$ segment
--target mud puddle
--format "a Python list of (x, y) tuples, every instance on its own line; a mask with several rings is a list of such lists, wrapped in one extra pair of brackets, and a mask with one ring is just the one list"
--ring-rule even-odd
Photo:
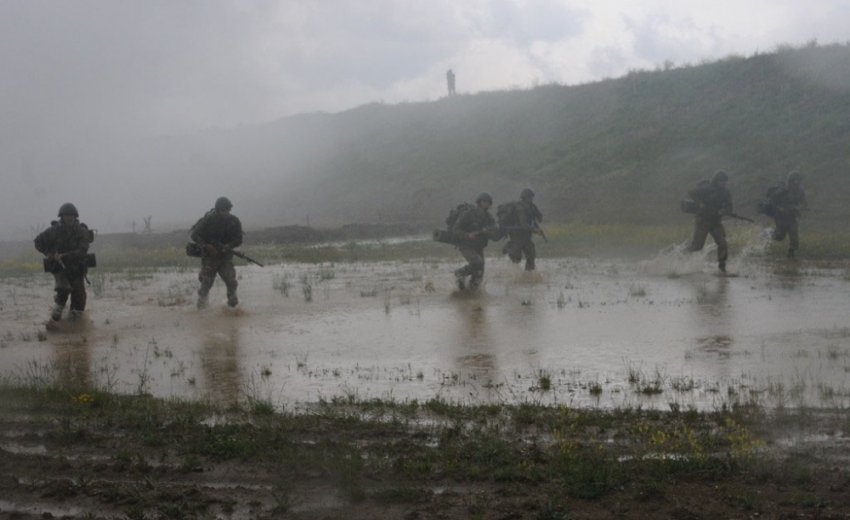
[(83, 322), (45, 330), (53, 282), (44, 276), (3, 281), (0, 287), (0, 376), (33, 382), (55, 378), (88, 382), (113, 391), (222, 400), (260, 398), (283, 407), (337, 398), (442, 399), (466, 403), (532, 402), (605, 407), (629, 406), (713, 408), (738, 402), (752, 402), (767, 406), (847, 406), (850, 402), (850, 329), (846, 324), (850, 286), (841, 272), (819, 271), (781, 277), (762, 265), (741, 261), (732, 267), (736, 277), (718, 277), (702, 258), (684, 260), (671, 253), (652, 262), (634, 263), (561, 259), (541, 260), (538, 273), (525, 273), (502, 258), (488, 259), (485, 287), (476, 294), (460, 293), (453, 287), (452, 271), (461, 263), (400, 262), (324, 265), (239, 266), (239, 309), (224, 307), (224, 288), (220, 280), (212, 290), (209, 309), (198, 311), (194, 306), (198, 275), (193, 271), (149, 270), (90, 276), (89, 309)]

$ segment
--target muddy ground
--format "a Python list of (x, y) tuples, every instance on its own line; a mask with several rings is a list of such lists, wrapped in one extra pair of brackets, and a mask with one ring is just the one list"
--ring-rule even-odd
[[(625, 263), (564, 259), (541, 261), (539, 273), (529, 276), (501, 259), (489, 260), (485, 290), (475, 294), (457, 293), (450, 274), (456, 263), (442, 261), (240, 267), (240, 309), (225, 309), (223, 287), (216, 285), (208, 310), (194, 309), (195, 271), (174, 269), (92, 273), (89, 310), (81, 323), (45, 328), (51, 286), (43, 276), (2, 281), (0, 363), (7, 390), (0, 411), (0, 517), (139, 518), (847, 518), (850, 514), (848, 387), (850, 336), (845, 319), (850, 284), (843, 272), (796, 264), (779, 268), (741, 261), (733, 266), (738, 277), (717, 277), (703, 258), (683, 260), (673, 254), (648, 263)], [(644, 423), (674, 437), (689, 428), (703, 428), (707, 439), (724, 429), (715, 414), (729, 414), (747, 429), (747, 442), (714, 438), (708, 460), (691, 444), (686, 454), (655, 456), (659, 443), (631, 426)], [(565, 444), (563, 424), (545, 418), (568, 409), (607, 414), (608, 426), (585, 425)], [(639, 456), (646, 460), (700, 460), (700, 464), (649, 469), (629, 463)], [(586, 457), (564, 459), (566, 447), (575, 445), (611, 455), (597, 464)], [(454, 410), (493, 406), (511, 418), (485, 419)], [(190, 399), (215, 409), (172, 408), (157, 398)], [(582, 467), (608, 468), (600, 474), (572, 474)], [(36, 395), (16, 393), (22, 385)], [(591, 487), (575, 485), (585, 477)]]

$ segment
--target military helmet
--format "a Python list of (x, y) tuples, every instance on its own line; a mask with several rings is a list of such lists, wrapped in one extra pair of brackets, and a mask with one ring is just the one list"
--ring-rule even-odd
[(716, 184), (720, 182), (728, 181), (729, 177), (727, 173), (723, 170), (717, 170), (714, 174), (711, 181), (712, 184)]
[(475, 200), (476, 204), (482, 201), (487, 201), (491, 203), (492, 204), (493, 203), (493, 199), (491, 195), (487, 192), (483, 192), (479, 193)]
[(803, 177), (801, 173), (797, 171), (793, 171), (788, 174), (787, 182), (790, 184), (793, 183), (797, 183), (801, 182)]
[(230, 200), (226, 197), (219, 197), (215, 203), (215, 210), (220, 211), (229, 211), (233, 206)]
[(58, 216), (61, 217), (64, 215), (72, 215), (76, 217), (80, 217), (79, 216), (78, 212), (74, 204), (70, 203), (64, 203), (60, 208), (58, 212)]
[(520, 199), (524, 199), (535, 196), (535, 193), (533, 189), (529, 187), (526, 187), (521, 190), (520, 197)]

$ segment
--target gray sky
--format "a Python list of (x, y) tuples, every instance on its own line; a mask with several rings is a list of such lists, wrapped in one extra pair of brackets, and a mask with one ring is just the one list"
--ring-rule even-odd
[[(127, 226), (132, 212), (140, 225), (142, 215), (132, 205), (158, 193), (136, 189), (137, 196), (125, 206), (99, 207), (81, 183), (99, 182), (117, 188), (139, 184), (108, 167), (126, 160), (126, 144), (139, 137), (183, 134), (269, 121), (292, 114), (317, 111), (333, 112), (376, 101), (391, 103), (437, 99), (445, 94), (445, 73), (450, 67), (456, 73), (458, 93), (529, 87), (538, 83), (579, 84), (622, 75), (633, 69), (651, 69), (666, 61), (681, 64), (770, 51), (780, 44), (800, 45), (814, 39), (822, 44), (848, 41), (850, 1), (830, 0), (639, 0), (427, 0), (318, 0), (314, 1), (224, 0), (71, 1), (0, 0), (0, 173), (12, 181), (1, 194), (1, 215), (22, 230), (70, 196), (97, 209), (93, 215), (112, 214), (113, 227)], [(104, 151), (96, 161), (89, 157), (92, 148)], [(69, 169), (79, 177), (61, 177)], [(69, 187), (57, 190), (57, 179)]]

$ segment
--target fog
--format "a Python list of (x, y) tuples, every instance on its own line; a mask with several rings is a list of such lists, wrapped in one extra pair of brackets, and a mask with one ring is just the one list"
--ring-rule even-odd
[(407, 2), (230, 2), (119, 2), (96, 0), (76, 2), (30, 1), (0, 3), (0, 191), (1, 240), (28, 238), (52, 219), (62, 202), (75, 202), (84, 221), (103, 232), (139, 232), (150, 215), (154, 232), (189, 226), (223, 194), (233, 199), (235, 212), (251, 227), (306, 223), (308, 208), (291, 209), (300, 189), (309, 189), (310, 163), (333, 152), (334, 136), (299, 132), (298, 114), (337, 112), (372, 102), (397, 103), (436, 100), (445, 95), (445, 70), (457, 72), (459, 93), (530, 86), (541, 82), (580, 83), (623, 74), (633, 68), (651, 68), (667, 60), (692, 62), (816, 39), (823, 43), (844, 37), (850, 9), (838, 0), (803, 6), (795, 2), (699, 2), (686, 5), (664, 0), (639, 3), (611, 0), (589, 8), (582, 2), (549, 0), (531, 3), (519, 0)]

